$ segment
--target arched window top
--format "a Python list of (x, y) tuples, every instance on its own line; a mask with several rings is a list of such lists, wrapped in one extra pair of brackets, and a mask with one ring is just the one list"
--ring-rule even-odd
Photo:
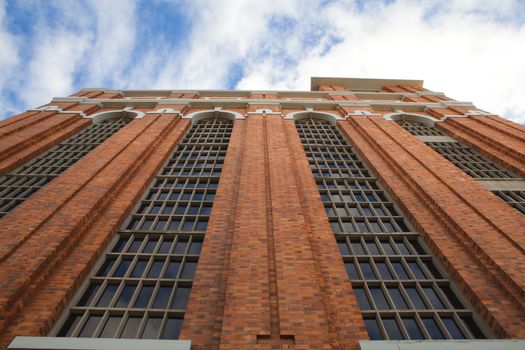
[(435, 123), (439, 121), (439, 120), (429, 116), (410, 113), (391, 113), (383, 116), (385, 120), (396, 121), (403, 121), (419, 123), (428, 126), (434, 126)]
[(213, 119), (215, 118), (232, 121), (236, 119), (244, 119), (243, 115), (237, 112), (224, 110), (220, 109), (216, 109), (214, 110), (207, 110), (195, 112), (189, 114), (183, 117), (185, 119), (191, 119), (192, 125), (198, 123), (207, 119)]
[(291, 112), (286, 115), (285, 119), (291, 119), (296, 121), (300, 121), (304, 119), (313, 120), (317, 120), (321, 121), (328, 122), (334, 126), (338, 120), (343, 120), (345, 119), (335, 114), (325, 112), (311, 111), (301, 111), (299, 112)]
[(145, 115), (143, 112), (130, 110), (114, 110), (112, 111), (105, 111), (93, 114), (86, 117), (93, 120), (93, 124), (99, 124), (106, 121), (111, 120), (115, 120), (123, 118), (129, 120), (137, 118), (141, 118)]

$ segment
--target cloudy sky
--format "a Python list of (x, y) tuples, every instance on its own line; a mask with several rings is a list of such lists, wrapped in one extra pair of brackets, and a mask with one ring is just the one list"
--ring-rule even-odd
[(325, 76), (424, 79), (426, 88), (443, 92), (458, 100), (472, 101), (479, 107), (502, 115), (520, 123), (525, 123), (525, 0), (421, 0), (347, 1), (313, 0), (172, 0), (124, 1), (40, 0), (0, 0), (0, 119), (47, 102), (54, 96), (66, 96), (83, 87), (105, 87), (119, 89), (309, 89), (310, 76)]

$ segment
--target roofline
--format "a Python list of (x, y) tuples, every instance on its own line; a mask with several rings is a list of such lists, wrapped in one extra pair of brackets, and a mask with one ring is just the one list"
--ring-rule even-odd
[(311, 91), (317, 91), (320, 85), (330, 85), (341, 86), (345, 88), (358, 90), (363, 89), (380, 89), (385, 86), (398, 85), (412, 85), (420, 87), (423, 87), (423, 80), (403, 79), (380, 79), (358, 78), (325, 77), (311, 77)]

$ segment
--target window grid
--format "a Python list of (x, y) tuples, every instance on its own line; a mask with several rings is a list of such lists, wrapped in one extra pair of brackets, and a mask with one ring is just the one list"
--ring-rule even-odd
[(21, 167), (10, 173), (4, 175), (0, 177), (0, 218), (7, 214), (44, 186), (87, 154), (128, 123), (128, 119), (124, 118), (113, 120), (109, 120), (99, 124), (94, 124), (55, 146), (48, 151)]
[[(517, 178), (513, 174), (487, 158), (473, 148), (464, 145), (458, 142), (424, 142), (429, 146), (474, 179), (508, 179)], [(398, 120), (397, 123), (412, 134), (418, 136), (445, 136), (442, 132), (435, 127), (422, 124), (414, 121)], [(525, 200), (523, 196), (524, 191), (493, 191), (496, 195), (519, 212), (525, 215)]]
[[(476, 179), (506, 179), (515, 177), (511, 173), (487, 158), (473, 148), (464, 145), (458, 142), (424, 142), (429, 146), (470, 176)], [(433, 126), (429, 126), (415, 121), (398, 120), (397, 123), (412, 134), (418, 136), (445, 136), (440, 130)]]
[(507, 179), (515, 177), (511, 173), (501, 167), (494, 162), (486, 158), (473, 148), (465, 146), (457, 142), (427, 142), (425, 143), (452, 163), (458, 167), (474, 179)]
[(215, 118), (202, 121), (191, 128), (159, 172), (138, 205), (119, 231), (115, 240), (90, 276), (86, 286), (80, 290), (54, 332), (57, 336), (162, 339), (178, 339), (200, 252), (233, 125), (231, 121)]
[(377, 182), (335, 126), (327, 122), (309, 118), (297, 121), (296, 125), (330, 222), (371, 339), (453, 339), (486, 338), (485, 334), (474, 320), (473, 312), (458, 297), (453, 287), (419, 238), (419, 234), (411, 231), (405, 223), (403, 216), (397, 211), (393, 203), (389, 201)]
[(398, 124), (411, 133), (411, 134), (419, 136), (446, 136), (438, 129), (432, 126), (429, 126), (419, 122), (402, 120), (399, 120), (395, 122)]
[(522, 214), (525, 215), (525, 191), (495, 191), (494, 193)]

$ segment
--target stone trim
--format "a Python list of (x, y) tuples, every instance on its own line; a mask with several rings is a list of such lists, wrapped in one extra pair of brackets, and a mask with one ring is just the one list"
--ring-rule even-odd
[(425, 340), (403, 341), (377, 341), (363, 340), (359, 341), (359, 349), (362, 350), (439, 350), (443, 349), (452, 350), (490, 350), (494, 349), (507, 350), (520, 350), (525, 348), (525, 340), (515, 339), (510, 340), (506, 339), (493, 339), (489, 340)]
[(191, 346), (191, 340), (162, 340), (124, 339), (102, 338), (82, 338), (60, 337), (42, 337), (18, 336), (9, 344), (8, 349), (31, 350), (47, 350), (51, 349), (58, 350), (140, 350), (144, 349), (155, 350), (190, 350)]

